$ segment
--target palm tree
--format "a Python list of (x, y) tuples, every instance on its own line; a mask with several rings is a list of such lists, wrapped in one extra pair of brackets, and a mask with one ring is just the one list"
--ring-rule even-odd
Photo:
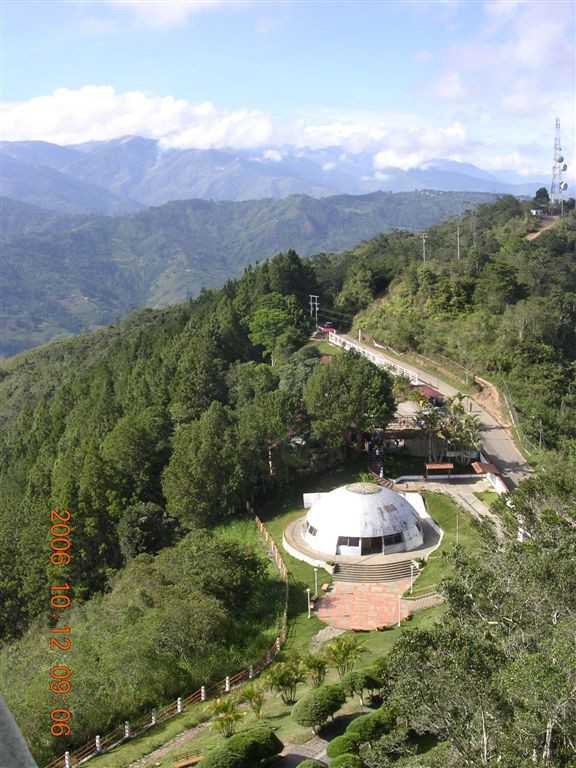
[(349, 635), (340, 635), (332, 640), (327, 648), (326, 654), (326, 658), (329, 664), (335, 667), (341, 677), (347, 672), (351, 670), (355, 662), (362, 653), (366, 650), (359, 642), (356, 637)]
[(291, 661), (279, 662), (273, 665), (268, 671), (266, 675), (266, 680), (269, 688), (280, 693), (282, 700), (285, 704), (293, 704), (296, 700), (296, 691), (297, 685), (305, 680), (305, 675), (303, 667), (299, 659), (296, 659)]
[(261, 712), (265, 699), (265, 695), (264, 691), (253, 683), (249, 683), (243, 690), (243, 696), (258, 719), (261, 719)]
[(327, 671), (328, 663), (324, 655), (320, 653), (316, 654), (310, 653), (303, 658), (302, 662), (309, 680), (314, 688), (319, 687), (324, 681)]
[(218, 698), (208, 704), (208, 709), (212, 716), (212, 720), (210, 726), (227, 738), (233, 735), (236, 729), (236, 722), (241, 719), (242, 715), (238, 710), (236, 700), (231, 696), (224, 698)]

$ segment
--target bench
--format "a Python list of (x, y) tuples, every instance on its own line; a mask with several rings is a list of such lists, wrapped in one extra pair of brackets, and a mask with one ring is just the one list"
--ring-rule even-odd
[(174, 768), (187, 768), (198, 764), (202, 760), (203, 756), (198, 750), (197, 750), (175, 756)]
[(326, 593), (330, 588), (331, 585), (328, 583), (323, 583), (321, 587), (322, 592)]

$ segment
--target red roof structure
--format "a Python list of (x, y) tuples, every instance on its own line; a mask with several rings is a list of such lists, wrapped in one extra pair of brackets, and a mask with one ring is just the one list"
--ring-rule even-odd
[(428, 399), (443, 399), (444, 396), (438, 391), (426, 384), (419, 384), (413, 387), (421, 394)]
[(501, 473), (496, 466), (490, 463), (479, 462), (477, 461), (471, 464), (472, 467), (477, 474), (483, 474), (490, 473), (498, 475)]

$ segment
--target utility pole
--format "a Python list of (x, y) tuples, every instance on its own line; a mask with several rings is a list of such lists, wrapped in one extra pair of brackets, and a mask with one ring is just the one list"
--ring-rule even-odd
[(426, 239), (427, 239), (426, 235), (422, 234), (423, 257), (423, 261), (425, 264), (426, 260)]
[(459, 262), (461, 256), (460, 251), (460, 218), (458, 218), (457, 221), (457, 259)]
[(315, 324), (318, 325), (319, 295), (309, 295), (310, 309), (310, 317), (314, 314), (315, 320)]

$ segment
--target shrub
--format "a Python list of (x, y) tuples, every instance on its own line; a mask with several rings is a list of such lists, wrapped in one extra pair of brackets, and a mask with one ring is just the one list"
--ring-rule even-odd
[(326, 751), (327, 756), (331, 759), (335, 758), (343, 754), (350, 753), (358, 754), (359, 740), (347, 734), (335, 737), (327, 746)]
[(357, 740), (361, 743), (371, 743), (377, 740), (394, 728), (396, 721), (396, 715), (394, 711), (388, 708), (380, 708), (374, 712), (355, 718), (348, 726), (346, 730), (345, 735)]
[(322, 763), (313, 759), (307, 759), (299, 764), (298, 768), (326, 768), (324, 763)]
[(273, 731), (268, 727), (264, 726), (260, 726), (255, 728), (245, 731), (236, 734), (229, 739), (227, 745), (231, 751), (235, 752), (240, 755), (252, 765), (260, 761), (273, 756), (281, 752), (283, 748), (283, 744)]
[(364, 691), (368, 691), (371, 694), (381, 687), (380, 680), (369, 668), (365, 670), (352, 670), (343, 675), (339, 682), (340, 685), (347, 695), (359, 695), (360, 705), (364, 706)]
[(253, 768), (262, 761), (279, 753), (283, 748), (283, 744), (269, 727), (261, 726), (234, 735), (225, 743), (210, 751), (200, 764), (201, 768)]
[(244, 758), (230, 750), (228, 743), (219, 746), (213, 749), (200, 761), (199, 766), (202, 768), (254, 768)]
[(323, 685), (311, 691), (299, 701), (295, 705), (292, 711), (292, 719), (298, 724), (304, 727), (311, 727), (314, 733), (342, 706), (345, 701), (345, 695), (339, 686), (333, 685)]
[(330, 768), (364, 768), (364, 763), (356, 754), (346, 753), (330, 761)]

